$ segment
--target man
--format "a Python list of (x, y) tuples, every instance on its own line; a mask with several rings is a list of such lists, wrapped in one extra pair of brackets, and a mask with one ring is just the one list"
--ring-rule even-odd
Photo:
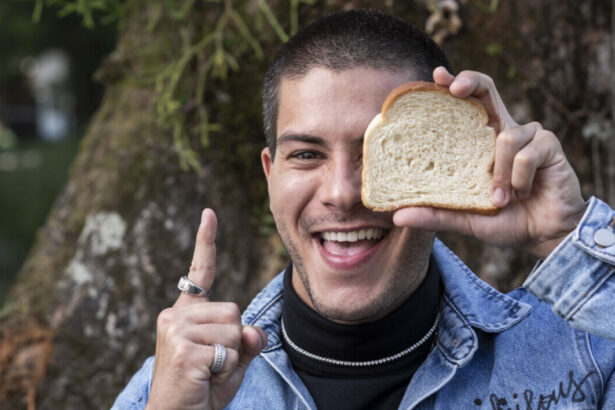
[[(159, 315), (155, 361), (149, 358), (115, 403), (116, 408), (250, 408), (277, 409), (302, 408), (556, 408), (615, 408), (615, 342), (615, 330), (607, 316), (615, 311), (608, 296), (615, 264), (615, 245), (609, 244), (615, 212), (594, 198), (587, 205), (581, 197), (578, 181), (555, 136), (536, 123), (518, 126), (508, 114), (491, 80), (481, 73), (463, 72), (454, 77), (442, 52), (420, 32), (396, 19), (366, 10), (335, 14), (308, 26), (281, 49), (266, 76), (263, 97), (265, 131), (269, 142), (261, 157), (268, 184), (271, 212), (293, 263), (255, 298), (241, 318), (236, 304), (209, 302), (206, 296), (190, 294), (210, 289), (214, 279), (216, 219), (212, 210), (203, 211), (191, 268), (176, 304)], [(431, 80), (448, 87), (453, 96), (478, 98), (487, 110), (497, 136), (492, 202), (502, 210), (494, 217), (426, 208), (410, 208), (391, 213), (374, 213), (363, 207), (360, 199), (362, 135), (391, 89), (410, 80)], [(478, 279), (433, 236), (439, 229), (459, 232), (495, 245), (520, 247), (543, 260), (526, 282), (526, 287), (504, 296)]]

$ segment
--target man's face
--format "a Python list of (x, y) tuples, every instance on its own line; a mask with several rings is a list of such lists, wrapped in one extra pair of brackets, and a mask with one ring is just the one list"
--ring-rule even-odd
[(292, 284), (299, 296), (320, 314), (332, 320), (351, 323), (375, 320), (396, 308), (412, 293), (424, 278), (434, 235), (430, 232), (393, 226), (391, 213), (376, 213), (364, 207), (361, 200), (362, 145), (364, 133), (370, 121), (380, 110), (385, 97), (397, 85), (413, 79), (412, 75), (359, 67), (335, 73), (323, 68), (314, 68), (298, 79), (283, 79), (280, 85), (277, 126), (277, 148), (274, 160), (266, 147), (262, 153), (262, 160), (268, 183), (271, 210), (280, 234), (293, 262)]

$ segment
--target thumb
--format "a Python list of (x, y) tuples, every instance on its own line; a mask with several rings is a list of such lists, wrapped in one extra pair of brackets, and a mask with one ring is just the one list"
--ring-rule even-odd
[(245, 371), (251, 362), (263, 349), (267, 344), (267, 336), (261, 328), (256, 326), (244, 326), (242, 330), (242, 345), (237, 366)]

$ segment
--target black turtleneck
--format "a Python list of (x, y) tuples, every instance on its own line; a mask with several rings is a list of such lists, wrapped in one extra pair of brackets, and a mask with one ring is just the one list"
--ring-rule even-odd
[[(376, 321), (363, 324), (351, 325), (335, 323), (318, 314), (300, 299), (292, 286), (291, 266), (287, 267), (284, 276), (284, 297), (282, 309), (282, 319), (289, 338), (297, 346), (316, 355), (343, 361), (365, 361), (381, 359), (403, 351), (420, 340), (434, 324), (440, 302), (440, 286), (439, 273), (433, 262), (430, 267), (424, 281), (407, 301), (390, 314)], [(294, 368), (310, 392), (319, 409), (397, 409), (409, 382), (416, 370), (427, 356), (435, 339), (435, 334), (410, 354), (388, 363), (369, 367), (346, 367), (318, 362), (297, 352), (283, 340), (284, 347)]]

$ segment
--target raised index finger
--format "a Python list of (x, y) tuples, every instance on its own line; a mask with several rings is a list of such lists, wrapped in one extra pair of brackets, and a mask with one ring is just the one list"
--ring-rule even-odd
[[(215, 240), (217, 228), (217, 219), (215, 214), (212, 209), (207, 208), (202, 212), (201, 221), (196, 237), (196, 243), (192, 262), (187, 276), (192, 282), (206, 290), (210, 290), (214, 282), (216, 267), (216, 249)], [(202, 302), (209, 299), (205, 298), (188, 295), (182, 293), (178, 300), (181, 304), (188, 303)]]

